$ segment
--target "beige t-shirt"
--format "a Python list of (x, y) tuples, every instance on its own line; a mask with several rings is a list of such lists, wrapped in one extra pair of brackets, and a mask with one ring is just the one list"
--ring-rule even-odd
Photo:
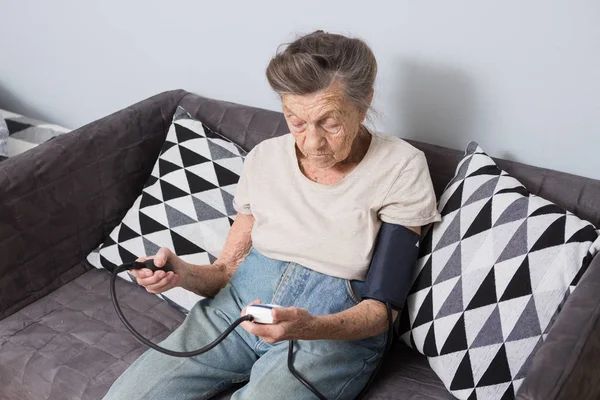
[(424, 154), (406, 142), (393, 136), (374, 134), (368, 151), (359, 165), (335, 185), (325, 185), (310, 181), (300, 170), (296, 156), (295, 138), (290, 134), (263, 141), (248, 154), (234, 199), (234, 207), (238, 212), (253, 215), (255, 219), (252, 235), (253, 246), (265, 256), (282, 261), (294, 262), (327, 275), (348, 279), (365, 280), (381, 221), (414, 227), (441, 220), (436, 208), (436, 199)]

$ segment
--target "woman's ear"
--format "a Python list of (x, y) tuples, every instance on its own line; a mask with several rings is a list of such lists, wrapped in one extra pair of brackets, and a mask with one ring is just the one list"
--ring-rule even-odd
[[(369, 109), (367, 109), (367, 110), (361, 113), (360, 118), (362, 124), (365, 120)], [(370, 108), (372, 102), (374, 97), (374, 89), (372, 89), (369, 96), (369, 101), (368, 103)]]
[(360, 117), (359, 115), (360, 120), (360, 124), (364, 123), (366, 119), (367, 115), (367, 112), (361, 112)]

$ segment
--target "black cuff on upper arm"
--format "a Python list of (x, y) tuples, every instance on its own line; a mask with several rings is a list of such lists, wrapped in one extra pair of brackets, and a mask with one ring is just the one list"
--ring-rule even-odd
[(378, 300), (385, 303), (389, 303), (392, 308), (397, 311), (402, 310), (412, 282), (413, 271), (419, 254), (419, 245), (421, 237), (415, 232), (403, 226), (384, 222), (380, 229), (363, 291), (362, 297)]

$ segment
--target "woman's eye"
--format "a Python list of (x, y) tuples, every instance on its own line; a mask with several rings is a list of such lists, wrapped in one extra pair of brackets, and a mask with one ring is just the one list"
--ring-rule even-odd
[(292, 126), (294, 130), (299, 130), (304, 129), (302, 128), (306, 125), (303, 123), (292, 123)]
[(322, 126), (324, 129), (330, 132), (336, 132), (339, 130), (340, 126), (339, 124), (326, 124)]

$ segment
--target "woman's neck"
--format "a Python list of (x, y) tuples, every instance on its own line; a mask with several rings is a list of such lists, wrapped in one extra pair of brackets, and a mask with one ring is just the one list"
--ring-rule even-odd
[(352, 165), (356, 166), (360, 163), (366, 154), (369, 148), (372, 137), (368, 130), (361, 125), (360, 129), (358, 134), (354, 140), (352, 146), (349, 156), (345, 159), (333, 166), (334, 167), (338, 166), (343, 167), (344, 164)]
[(360, 131), (353, 142), (350, 153), (347, 158), (339, 162), (328, 168), (319, 168), (310, 164), (309, 159), (305, 158), (299, 158), (299, 163), (301, 171), (306, 177), (315, 182), (325, 184), (334, 184), (338, 182), (351, 172), (364, 158), (370, 146), (372, 137), (368, 130), (361, 126)]

